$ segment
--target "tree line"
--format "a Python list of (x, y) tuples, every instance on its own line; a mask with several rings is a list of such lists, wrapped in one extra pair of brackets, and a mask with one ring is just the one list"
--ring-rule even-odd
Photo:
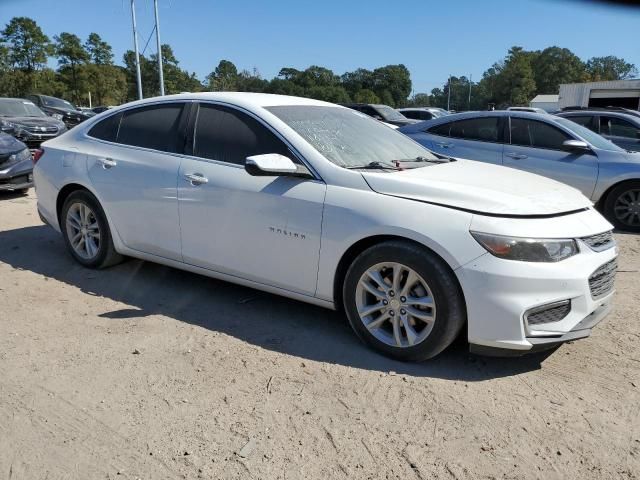
[[(166, 93), (209, 91), (237, 91), (260, 92), (302, 96), (333, 102), (383, 103), (393, 106), (431, 106), (446, 107), (449, 101), (453, 110), (486, 109), (490, 103), (498, 108), (511, 105), (525, 105), (538, 93), (557, 93), (560, 84), (588, 81), (628, 79), (638, 75), (636, 66), (616, 56), (596, 57), (583, 61), (568, 49), (554, 46), (540, 51), (528, 51), (516, 46), (511, 48), (505, 58), (493, 64), (476, 83), (463, 76), (450, 78), (444, 85), (429, 92), (413, 94), (410, 72), (403, 64), (387, 65), (372, 70), (361, 68), (339, 75), (325, 67), (311, 66), (303, 70), (287, 67), (281, 69), (275, 78), (265, 80), (257, 70), (239, 70), (230, 60), (222, 60), (202, 82), (195, 74), (181, 68), (170, 45), (162, 44), (161, 49)], [(47, 94), (67, 99), (82, 105), (88, 104), (88, 92), (92, 94), (93, 104), (115, 105), (137, 99), (135, 53), (129, 49), (123, 56), (123, 65), (115, 65), (112, 47), (96, 33), (91, 33), (84, 41), (72, 33), (64, 32), (49, 38), (33, 19), (14, 16), (0, 33), (0, 95), (18, 97), (33, 93)], [(143, 94), (147, 97), (159, 95), (157, 52), (148, 56), (140, 55)], [(57, 69), (48, 67), (50, 59), (57, 59)]]

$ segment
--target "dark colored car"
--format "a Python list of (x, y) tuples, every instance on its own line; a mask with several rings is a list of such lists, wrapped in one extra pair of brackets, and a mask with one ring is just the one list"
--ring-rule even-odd
[(103, 112), (109, 110), (110, 107), (106, 106), (98, 106), (96, 107), (95, 107), (91, 110), (96, 114), (98, 114)]
[(35, 149), (39, 147), (42, 142), (56, 137), (66, 130), (65, 124), (60, 120), (48, 116), (34, 104), (29, 100), (14, 98), (0, 98), (0, 130), (4, 133), (10, 134), (26, 144), (31, 149)]
[(31, 154), (26, 145), (10, 135), (4, 133), (0, 133), (0, 191), (16, 191), (25, 193), (29, 188), (33, 186), (33, 178), (32, 174), (33, 164)]
[(387, 105), (377, 104), (371, 104), (351, 103), (349, 104), (340, 104), (343, 106), (353, 109), (370, 116), (380, 121), (397, 126), (403, 126), (418, 123), (420, 120), (409, 119), (393, 108)]
[(569, 119), (599, 134), (624, 149), (630, 151), (640, 151), (640, 117), (629, 113), (634, 111), (625, 109), (607, 110), (571, 110), (559, 112), (555, 115)]
[(36, 105), (48, 115), (63, 121), (69, 129), (91, 117), (81, 112), (71, 103), (65, 100), (58, 98), (45, 95), (31, 94), (26, 97)]

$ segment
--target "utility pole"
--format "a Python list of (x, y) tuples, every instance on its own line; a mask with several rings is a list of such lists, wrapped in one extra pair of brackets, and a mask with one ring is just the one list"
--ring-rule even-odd
[(138, 41), (137, 36), (137, 32), (135, 11), (135, 7), (134, 0), (131, 0), (132, 23), (134, 43), (135, 56), (136, 70), (137, 86), (138, 96), (140, 100), (143, 99), (141, 76)]
[(468, 105), (468, 110), (471, 110), (471, 98), (472, 80), (472, 74), (470, 74), (469, 77), (469, 86)]
[(158, 0), (154, 0), (155, 21), (155, 25), (157, 45), (157, 52), (159, 77), (160, 93), (161, 97), (165, 95), (164, 85), (163, 70), (162, 57), (161, 46), (160, 33), (158, 11)]
[(448, 81), (448, 93), (447, 106), (447, 110), (450, 110), (450, 106), (451, 90), (451, 76), (450, 74)]

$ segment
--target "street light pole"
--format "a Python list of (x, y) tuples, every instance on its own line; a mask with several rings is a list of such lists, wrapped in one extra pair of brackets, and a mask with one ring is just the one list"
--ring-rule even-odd
[(159, 75), (160, 95), (163, 96), (165, 95), (162, 57), (161, 46), (160, 33), (158, 11), (158, 0), (154, 0), (155, 19), (156, 31), (158, 66)]
[(472, 80), (472, 74), (470, 74), (469, 77), (469, 86), (468, 105), (468, 110), (471, 110), (471, 98)]
[(138, 98), (143, 99), (141, 76), (138, 41), (137, 36), (137, 32), (135, 11), (135, 7), (134, 0), (131, 0), (132, 25), (134, 42), (135, 58), (136, 70), (137, 86)]
[(447, 107), (448, 112), (450, 109), (451, 88), (451, 75), (449, 76), (448, 85), (448, 92)]

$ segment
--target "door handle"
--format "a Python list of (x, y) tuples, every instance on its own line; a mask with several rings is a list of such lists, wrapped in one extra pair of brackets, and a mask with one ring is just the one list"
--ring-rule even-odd
[(208, 178), (204, 177), (202, 174), (198, 173), (195, 173), (191, 174), (185, 174), (184, 176), (185, 180), (189, 182), (191, 185), (195, 186), (208, 183)]
[(114, 160), (110, 158), (99, 158), (98, 161), (102, 166), (105, 169), (110, 169), (116, 166), (117, 162)]
[(451, 143), (450, 143), (438, 142), (440, 143), (436, 143), (436, 145), (442, 148), (452, 148), (454, 145)]
[(507, 156), (514, 159), (519, 160), (528, 158), (528, 156), (524, 154), (519, 154), (514, 152), (510, 152), (505, 154)]

